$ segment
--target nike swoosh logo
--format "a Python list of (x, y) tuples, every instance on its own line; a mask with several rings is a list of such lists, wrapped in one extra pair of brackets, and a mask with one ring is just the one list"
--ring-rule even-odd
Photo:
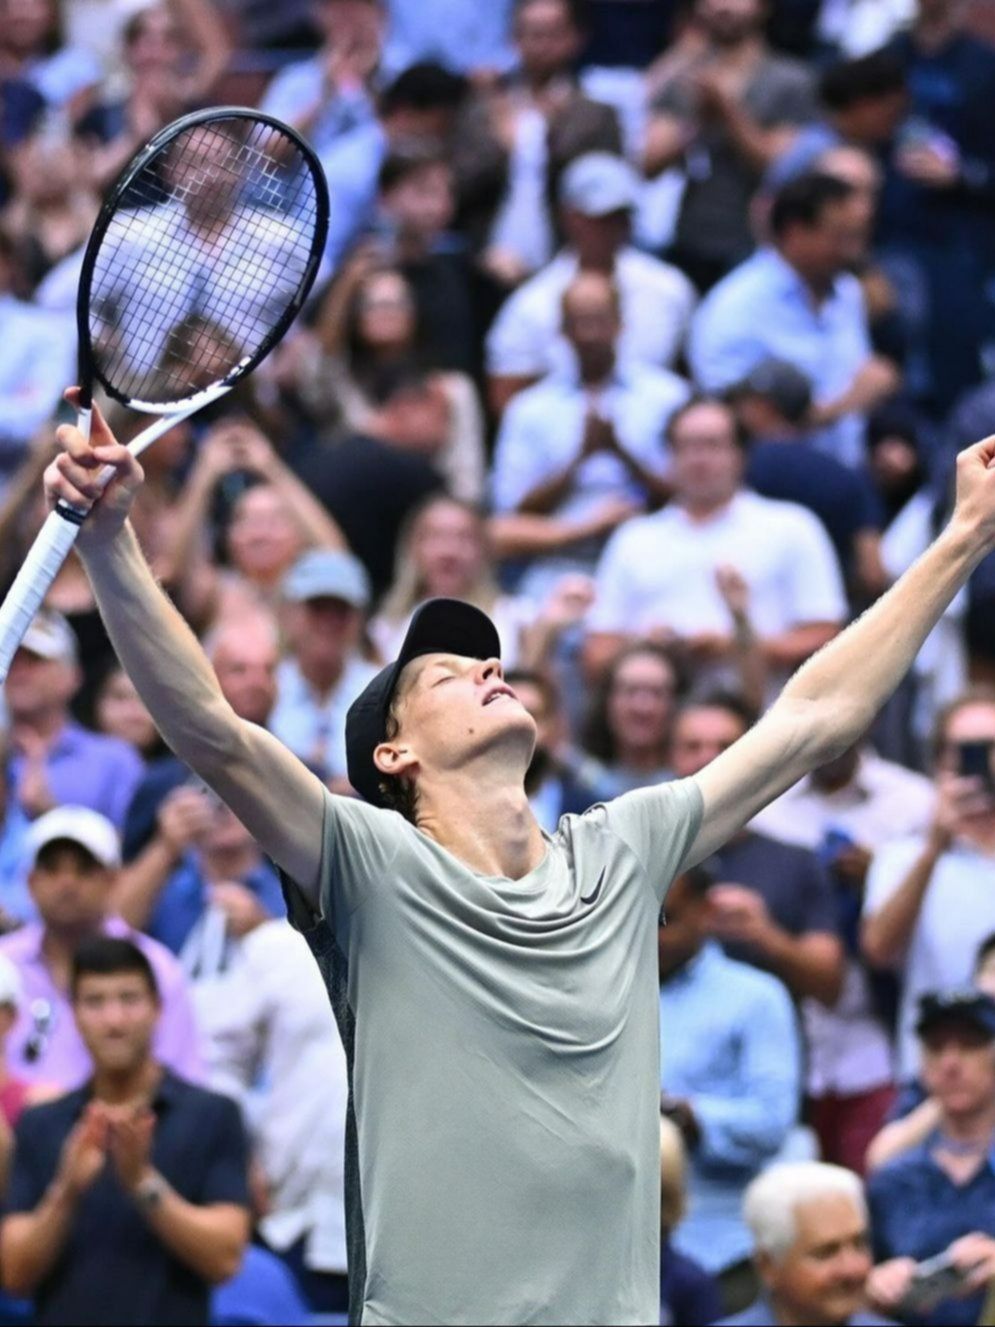
[(583, 905), (590, 905), (596, 902), (600, 894), (604, 881), (606, 872), (606, 868), (603, 867), (597, 881), (594, 889), (590, 895), (586, 896), (581, 896), (580, 901)]

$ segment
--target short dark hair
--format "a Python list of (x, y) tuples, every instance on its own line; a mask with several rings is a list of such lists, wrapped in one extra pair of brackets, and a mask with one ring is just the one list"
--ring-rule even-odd
[(388, 115), (401, 109), (412, 109), (418, 111), (457, 110), (466, 98), (469, 85), (465, 78), (434, 62), (424, 61), (408, 66), (382, 92), (379, 103), (381, 115)]
[[(572, 25), (578, 32), (585, 33), (589, 30), (591, 18), (589, 0), (559, 0), (565, 10)], [(533, 4), (542, 2), (542, 0), (515, 0), (513, 13), (515, 17)]]
[(770, 231), (775, 238), (781, 238), (791, 227), (800, 226), (810, 229), (819, 225), (826, 210), (851, 198), (856, 191), (850, 184), (834, 176), (822, 172), (812, 171), (798, 177), (784, 185), (775, 196), (770, 215)]
[(680, 706), (676, 719), (691, 712), (706, 709), (715, 709), (723, 711), (733, 716), (741, 722), (746, 732), (753, 727), (759, 717), (757, 709), (739, 693), (725, 689), (715, 689), (694, 697)]
[(383, 366), (371, 373), (367, 387), (367, 393), (372, 404), (377, 407), (387, 406), (399, 396), (413, 395), (427, 391), (434, 380), (434, 375), (417, 356), (410, 356), (398, 362)]
[(675, 680), (675, 704), (686, 691), (688, 684), (688, 666), (679, 649), (652, 640), (636, 640), (626, 645), (616, 653), (600, 677), (593, 692), (583, 728), (581, 744), (585, 751), (599, 761), (609, 764), (617, 758), (615, 743), (608, 720), (608, 707), (611, 694), (620, 668), (630, 659), (643, 655), (653, 656), (671, 669)]
[(441, 166), (449, 167), (448, 159), (438, 146), (430, 142), (418, 139), (405, 141), (388, 153), (381, 167), (378, 178), (378, 187), (381, 193), (388, 192), (412, 176), (432, 167)]
[(859, 58), (835, 63), (826, 69), (821, 78), (819, 88), (820, 101), (830, 110), (843, 111), (862, 101), (872, 100), (905, 91), (907, 84), (904, 67), (896, 56), (886, 51), (877, 51)]
[(149, 960), (141, 949), (133, 942), (123, 938), (108, 936), (98, 936), (81, 942), (73, 956), (71, 971), (70, 988), (72, 999), (76, 999), (81, 980), (88, 975), (99, 975), (104, 976), (135, 973), (142, 977), (152, 997), (158, 1001), (160, 997), (158, 982)]
[(671, 444), (676, 429), (682, 419), (688, 414), (702, 406), (715, 406), (721, 409), (729, 416), (736, 444), (745, 451), (749, 444), (749, 438), (730, 400), (723, 396), (695, 393), (672, 413), (667, 422), (664, 435), (667, 442)]

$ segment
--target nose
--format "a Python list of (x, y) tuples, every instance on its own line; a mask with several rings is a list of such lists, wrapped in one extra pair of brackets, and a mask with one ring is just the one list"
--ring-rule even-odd
[(495, 679), (503, 680), (504, 676), (501, 660), (495, 657), (480, 661), (476, 671), (476, 681), (485, 682)]

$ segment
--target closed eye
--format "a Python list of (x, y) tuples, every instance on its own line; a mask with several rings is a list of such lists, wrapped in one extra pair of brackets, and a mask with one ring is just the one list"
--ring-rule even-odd
[(454, 674), (446, 674), (432, 684), (432, 689), (437, 687), (448, 681), (454, 680)]

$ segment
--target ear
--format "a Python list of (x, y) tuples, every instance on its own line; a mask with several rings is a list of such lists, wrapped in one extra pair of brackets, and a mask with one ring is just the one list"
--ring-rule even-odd
[(373, 754), (374, 763), (379, 773), (392, 777), (401, 776), (412, 773), (417, 767), (418, 761), (416, 756), (409, 746), (403, 743), (384, 742), (378, 745)]

